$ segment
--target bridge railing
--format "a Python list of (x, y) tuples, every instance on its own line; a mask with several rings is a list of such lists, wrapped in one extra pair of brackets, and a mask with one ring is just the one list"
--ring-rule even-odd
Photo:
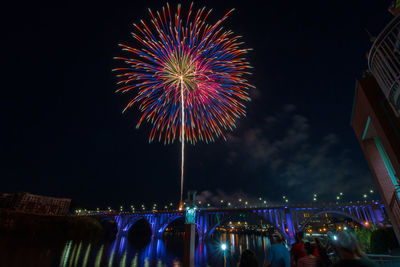
[(392, 267), (400, 266), (400, 256), (383, 255), (371, 254), (367, 254), (367, 257), (379, 265), (379, 266)]
[(389, 207), (393, 215), (394, 219), (397, 223), (400, 223), (400, 201), (398, 195), (398, 190), (400, 189), (395, 189), (397, 190), (394, 190), (390, 203)]

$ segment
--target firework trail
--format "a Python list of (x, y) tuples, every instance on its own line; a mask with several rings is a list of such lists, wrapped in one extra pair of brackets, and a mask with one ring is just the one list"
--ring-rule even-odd
[(228, 12), (214, 24), (207, 24), (206, 21), (212, 11), (204, 8), (194, 11), (192, 3), (186, 16), (182, 16), (180, 4), (173, 15), (168, 4), (159, 12), (154, 13), (149, 9), (151, 20), (150, 25), (141, 20), (140, 25), (134, 24), (137, 33), (132, 33), (133, 38), (137, 41), (137, 47), (132, 47), (121, 44), (122, 50), (127, 52), (130, 57), (117, 57), (115, 58), (124, 61), (127, 67), (113, 69), (118, 72), (119, 86), (118, 92), (133, 92), (135, 96), (124, 109), (124, 112), (133, 105), (137, 103), (142, 114), (136, 126), (138, 128), (144, 120), (152, 125), (149, 138), (149, 143), (156, 138), (161, 142), (170, 144), (178, 137), (182, 144), (181, 153), (181, 199), (182, 201), (184, 166), (184, 146), (185, 140), (193, 144), (199, 141), (210, 142), (219, 136), (225, 139), (224, 130), (233, 130), (237, 119), (245, 115), (245, 107), (243, 103), (250, 100), (248, 90), (253, 87), (245, 78), (251, 67), (244, 56), (250, 49), (241, 48), (240, 36), (236, 36), (232, 31), (223, 31), (221, 26), (233, 9)]

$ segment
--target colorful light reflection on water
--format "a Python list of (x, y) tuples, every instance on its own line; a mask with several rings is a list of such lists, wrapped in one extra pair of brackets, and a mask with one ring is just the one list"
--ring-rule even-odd
[[(182, 235), (167, 236), (163, 239), (153, 239), (142, 249), (136, 247), (124, 237), (119, 238), (108, 244), (84, 244), (80, 242), (74, 242), (70, 241), (66, 243), (57, 265), (52, 266), (67, 267), (71, 266), (120, 267), (141, 267), (182, 266), (183, 246)], [(248, 248), (254, 251), (258, 257), (260, 264), (263, 262), (265, 250), (269, 244), (269, 240), (265, 237), (253, 235), (222, 234), (215, 235), (213, 239), (205, 243), (200, 243), (196, 245), (195, 266), (235, 266), (239, 260), (240, 255), (244, 249)], [(222, 243), (226, 244), (227, 248), (224, 252), (220, 249)]]

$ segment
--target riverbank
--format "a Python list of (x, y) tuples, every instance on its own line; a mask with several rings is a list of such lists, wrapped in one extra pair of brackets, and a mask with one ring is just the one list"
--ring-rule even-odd
[(0, 235), (5, 236), (19, 238), (25, 238), (46, 240), (51, 241), (70, 240), (97, 241), (104, 238), (104, 230), (101, 224), (95, 219), (90, 217), (76, 216), (57, 216), (41, 215), (17, 212), (8, 210), (0, 209)]

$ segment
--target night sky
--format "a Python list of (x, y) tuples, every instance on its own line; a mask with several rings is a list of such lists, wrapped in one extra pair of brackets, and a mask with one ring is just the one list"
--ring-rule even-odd
[[(136, 106), (122, 115), (122, 110), (134, 94), (116, 94), (116, 78), (110, 69), (122, 66), (112, 58), (121, 55), (118, 43), (137, 45), (130, 35), (133, 30), (132, 23), (149, 18), (147, 7), (157, 11), (164, 5), (164, 1), (131, 1), (73, 5), (64, 1), (51, 6), (40, 5), (36, 2), (29, 5), (21, 3), (3, 8), (2, 37), (2, 131), (1, 192), (27, 191), (31, 193), (70, 198), (89, 207), (126, 206), (133, 204), (177, 202), (179, 198), (180, 162), (180, 143), (167, 146), (157, 142), (148, 143), (149, 125), (145, 124), (138, 130), (134, 128), (140, 113)], [(344, 192), (344, 200), (360, 200), (363, 193), (375, 188), (374, 182), (350, 124), (355, 81), (367, 66), (366, 53), (371, 45), (366, 29), (376, 36), (392, 17), (387, 11), (389, 1), (376, 0), (330, 1), (313, 0), (309, 1), (195, 1), (195, 8), (206, 6), (214, 10), (208, 22), (214, 23), (232, 8), (237, 9), (223, 25), (243, 37), (246, 46), (255, 49), (248, 55), (255, 72), (249, 79), (257, 88), (249, 92), (253, 100), (247, 104), (247, 117), (240, 120), (235, 131), (228, 134), (228, 139), (209, 144), (197, 144), (186, 148), (185, 189), (196, 189), (204, 200), (211, 201), (221, 197), (227, 200), (241, 196), (252, 198), (262, 197), (273, 203), (280, 203), (284, 194), (293, 203), (312, 202), (312, 193), (318, 193), (320, 201), (334, 201), (338, 192)], [(369, 199), (377, 199), (379, 195), (373, 194)], [(179, 2), (170, 1), (172, 7)]]

